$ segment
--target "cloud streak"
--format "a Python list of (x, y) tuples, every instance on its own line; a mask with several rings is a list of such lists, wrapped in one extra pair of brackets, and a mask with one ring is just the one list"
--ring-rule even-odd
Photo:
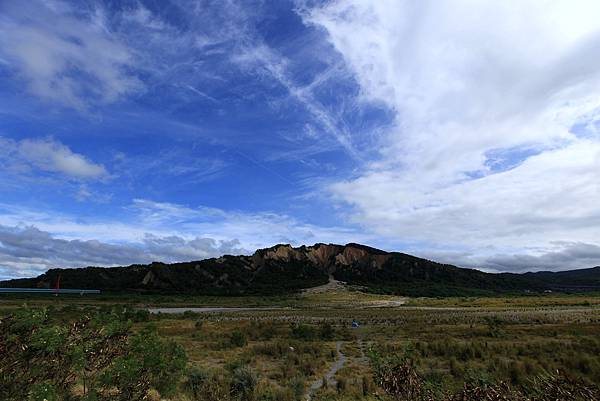
[(141, 81), (129, 72), (134, 65), (134, 54), (114, 37), (107, 28), (101, 9), (85, 18), (76, 17), (76, 11), (64, 2), (50, 0), (45, 2), (35, 1), (25, 3), (5, 2), (0, 6), (0, 55), (12, 68), (17, 76), (26, 82), (29, 92), (47, 101), (57, 103), (80, 110), (87, 110), (92, 103), (112, 103), (125, 95), (140, 90), (142, 86)]

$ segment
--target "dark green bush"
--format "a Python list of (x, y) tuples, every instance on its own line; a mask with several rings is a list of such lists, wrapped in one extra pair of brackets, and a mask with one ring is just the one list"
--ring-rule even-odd
[[(31, 310), (23, 309), (13, 315), (0, 320), (0, 353), (2, 360), (0, 367), (0, 399), (4, 401), (43, 400), (113, 400), (117, 398), (123, 400), (137, 400), (145, 398), (149, 389), (153, 388), (165, 395), (172, 394), (186, 363), (185, 353), (179, 345), (162, 340), (153, 328), (147, 328), (136, 334), (131, 332), (130, 313), (122, 308), (86, 314), (76, 321), (56, 322), (49, 319), (45, 309)], [(70, 393), (75, 383), (83, 383), (83, 394), (77, 395)]]
[(333, 327), (329, 322), (324, 322), (326, 323), (322, 323), (319, 327), (319, 335), (320, 339), (327, 341), (333, 340), (335, 336), (335, 331)]
[(237, 331), (232, 332), (231, 336), (230, 337), (230, 342), (232, 346), (237, 347), (242, 347), (246, 346), (248, 341), (245, 333), (235, 330)]
[(32, 385), (29, 394), (28, 401), (59, 401), (59, 397), (53, 385), (44, 381), (43, 383), (36, 383)]
[(233, 397), (242, 401), (253, 401), (255, 398), (255, 391), (257, 383), (257, 378), (253, 371), (246, 366), (237, 368), (233, 371), (230, 389)]
[(212, 378), (211, 374), (207, 371), (197, 367), (193, 367), (188, 371), (187, 375), (186, 386), (190, 394), (194, 400), (200, 400), (201, 395), (207, 392), (210, 382)]
[(304, 340), (315, 340), (317, 337), (317, 330), (313, 327), (308, 325), (300, 324), (294, 324), (291, 328), (291, 336), (294, 338)]
[(165, 341), (161, 339), (153, 328), (146, 327), (139, 333), (133, 336), (129, 344), (129, 349), (122, 355), (116, 358), (110, 368), (103, 374), (102, 381), (106, 387), (114, 386), (118, 389), (122, 400), (130, 400), (145, 399), (148, 389), (153, 388), (157, 390), (163, 395), (169, 395), (174, 392), (179, 378), (185, 367), (186, 357), (182, 347), (171, 341)]

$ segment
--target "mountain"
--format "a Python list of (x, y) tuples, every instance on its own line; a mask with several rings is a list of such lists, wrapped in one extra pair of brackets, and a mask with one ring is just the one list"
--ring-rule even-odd
[(270, 248), (257, 250), (252, 256), (225, 256), (198, 261), (168, 264), (154, 262), (150, 264), (108, 268), (92, 267), (73, 269), (52, 269), (35, 278), (18, 279), (0, 282), (0, 287), (25, 287), (52, 288), (60, 277), (61, 288), (96, 289), (107, 291), (127, 291), (208, 294), (269, 294), (286, 293), (327, 283), (330, 276), (338, 280), (365, 287), (371, 291), (417, 296), (481, 295), (500, 293), (539, 292), (548, 290), (565, 291), (600, 290), (600, 267), (571, 271), (516, 274), (503, 273), (495, 274), (438, 263), (406, 254), (395, 252), (387, 252), (359, 244), (346, 245), (324, 244), (294, 248), (289, 245), (277, 245)]

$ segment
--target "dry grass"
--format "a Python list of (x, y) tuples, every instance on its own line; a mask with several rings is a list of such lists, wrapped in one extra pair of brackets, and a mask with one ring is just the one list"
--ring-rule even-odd
[[(554, 295), (534, 297), (423, 299), (409, 300), (409, 306), (392, 306), (399, 298), (345, 290), (332, 292), (315, 292), (283, 298), (231, 298), (199, 297), (169, 300), (165, 297), (141, 303), (137, 297), (132, 305), (195, 306), (278, 306), (286, 309), (159, 316), (151, 317), (161, 336), (175, 340), (185, 348), (189, 361), (189, 366), (210, 372), (214, 380), (211, 388), (220, 388), (225, 399), (229, 399), (229, 381), (236, 366), (246, 366), (257, 375), (256, 398), (266, 400), (291, 400), (301, 398), (309, 384), (323, 376), (335, 359), (335, 343), (342, 341), (342, 351), (348, 358), (346, 365), (336, 373), (336, 379), (341, 386), (327, 386), (316, 393), (314, 400), (333, 400), (380, 399), (388, 396), (373, 383), (373, 370), (365, 354), (373, 347), (388, 355), (410, 353), (416, 370), (429, 385), (441, 391), (458, 392), (468, 383), (497, 383), (502, 381), (515, 386), (525, 385), (538, 375), (559, 369), (585, 383), (600, 383), (600, 297)], [(93, 304), (92, 299), (54, 298), (28, 300), (30, 305), (52, 305), (57, 316), (66, 319), (77, 316), (83, 308)], [(294, 325), (303, 324), (317, 331), (325, 321), (335, 327), (335, 338), (299, 338), (292, 329)], [(18, 308), (23, 299), (0, 299), (0, 312)], [(175, 401), (193, 400), (184, 380)], [(360, 329), (350, 329), (352, 318), (361, 321)], [(102, 304), (111, 304), (110, 299), (104, 299)], [(113, 302), (121, 303), (125, 300), (119, 298)], [(147, 323), (137, 323), (137, 328)]]

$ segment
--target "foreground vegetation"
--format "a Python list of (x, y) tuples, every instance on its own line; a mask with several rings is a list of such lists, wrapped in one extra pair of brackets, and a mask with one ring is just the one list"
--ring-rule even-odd
[[(600, 381), (600, 310), (596, 296), (570, 296), (426, 299), (410, 300), (406, 306), (392, 306), (396, 299), (351, 292), (334, 294), (315, 294), (279, 299), (276, 309), (152, 315), (137, 307), (153, 302), (131, 302), (126, 299), (107, 299), (95, 305), (89, 298), (59, 297), (30, 299), (27, 307), (14, 297), (0, 298), (0, 353), (3, 357), (0, 373), (0, 400), (104, 400), (167, 399), (177, 401), (214, 400), (303, 400), (310, 395), (313, 400), (340, 400), (370, 399), (446, 401), (469, 400), (599, 400), (597, 385)], [(187, 301), (195, 306), (217, 305), (240, 306), (233, 298)], [(268, 300), (257, 298), (252, 301), (258, 306), (268, 305)], [(361, 323), (359, 328), (350, 327), (353, 319)], [(330, 374), (336, 363), (340, 369)]]
[(160, 338), (152, 326), (147, 326), (134, 333), (131, 329), (131, 316), (136, 317), (136, 313), (118, 308), (108, 311), (82, 311), (81, 317), (73, 321), (51, 319), (46, 309), (31, 309), (25, 308), (1, 320), (0, 328), (0, 353), (3, 357), (0, 373), (0, 400), (22, 400), (26, 397), (33, 400), (55, 400), (70, 399), (93, 400), (144, 400), (152, 388), (167, 396), (175, 392), (178, 380), (186, 364), (185, 352), (180, 345)]

